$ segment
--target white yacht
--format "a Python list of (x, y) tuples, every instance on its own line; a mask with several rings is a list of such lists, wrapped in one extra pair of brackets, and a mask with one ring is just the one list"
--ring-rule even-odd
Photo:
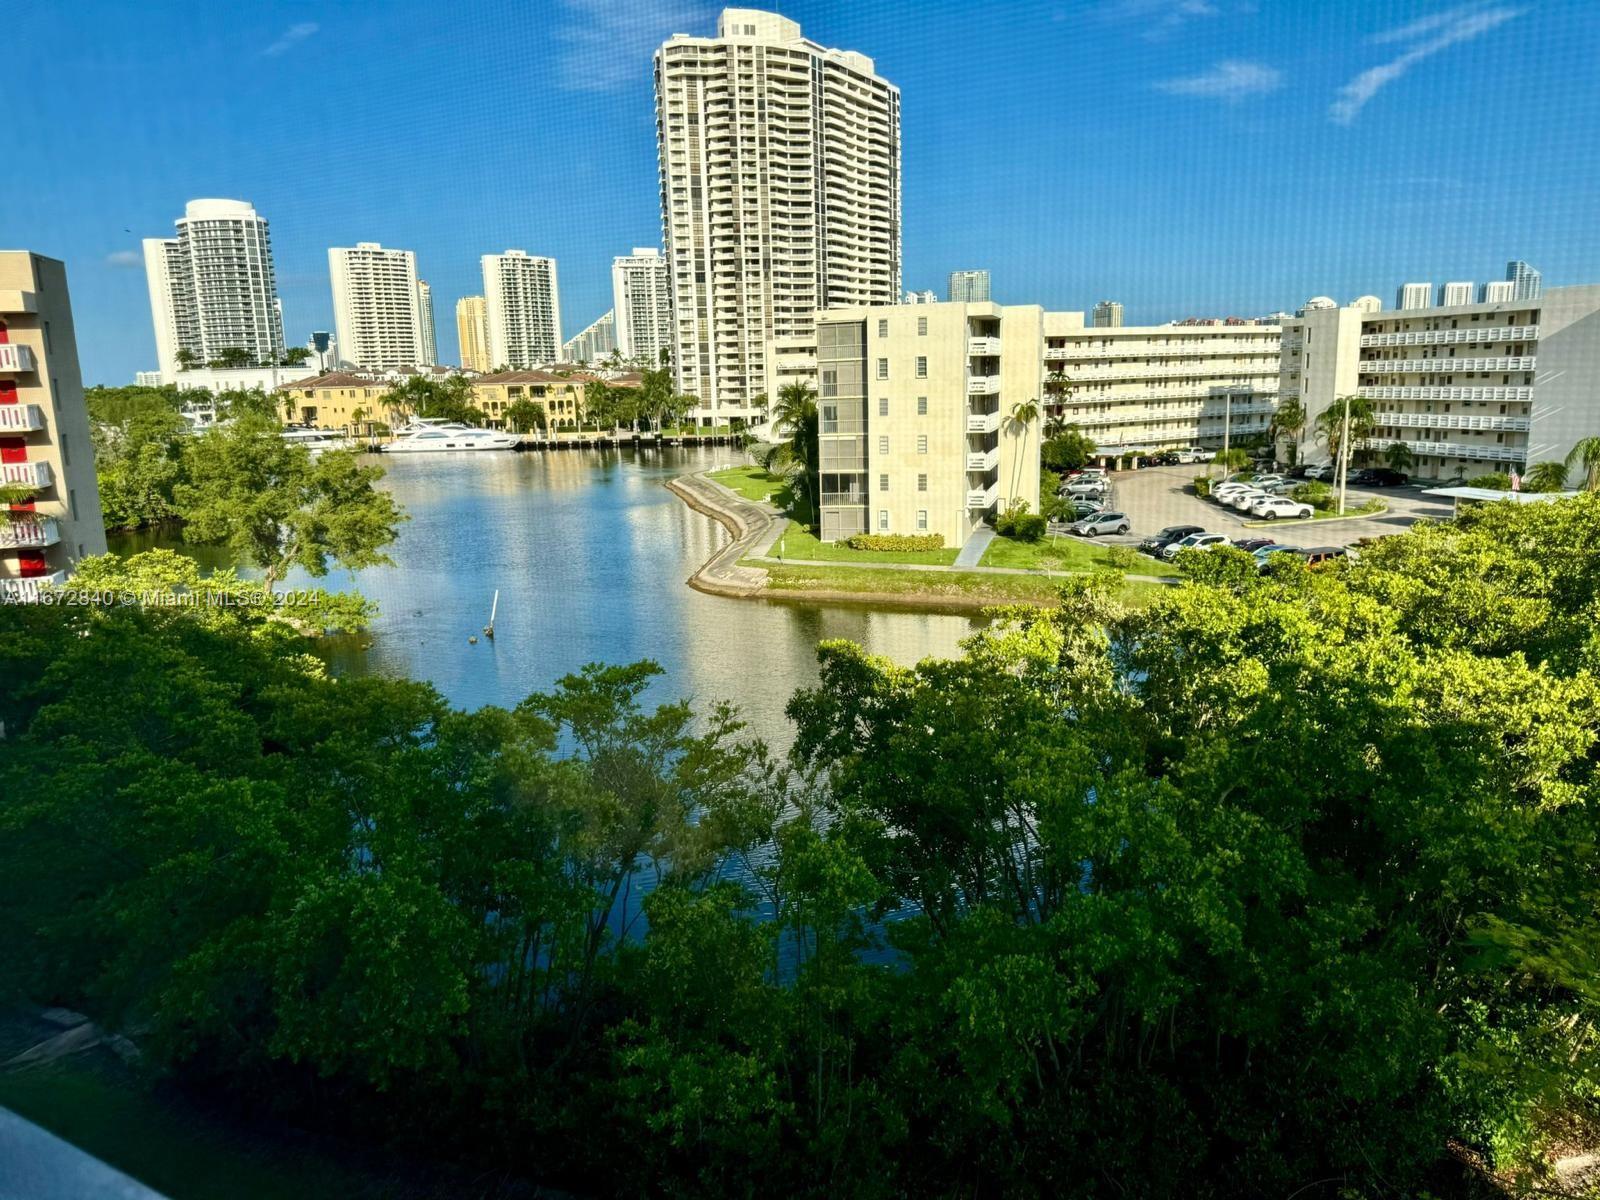
[(519, 438), (513, 434), (436, 419), (417, 418), (397, 431), (395, 440), (384, 446), (383, 450), (388, 453), (405, 453), (447, 451), (507, 450), (517, 447)]
[(352, 449), (352, 441), (337, 431), (301, 426), (292, 426), (284, 429), (280, 435), (281, 439), (290, 444), (306, 446), (313, 454), (329, 449)]

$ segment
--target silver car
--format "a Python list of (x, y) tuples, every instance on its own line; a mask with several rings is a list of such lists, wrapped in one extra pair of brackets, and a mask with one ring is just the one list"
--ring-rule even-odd
[(1127, 516), (1119, 512), (1109, 511), (1100, 511), (1073, 523), (1068, 527), (1071, 533), (1079, 536), (1092, 537), (1102, 534), (1126, 534), (1131, 530), (1131, 524)]

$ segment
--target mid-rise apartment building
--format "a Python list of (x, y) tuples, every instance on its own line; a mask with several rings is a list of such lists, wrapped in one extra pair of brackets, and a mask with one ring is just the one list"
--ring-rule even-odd
[(1040, 416), (1027, 411), (1040, 403), (1042, 382), (1043, 314), (1039, 307), (949, 302), (886, 307), (862, 306), (819, 313), (816, 326), (821, 538), (832, 542), (860, 532), (940, 533), (948, 546), (960, 546), (986, 520), (1019, 501), (1038, 512)]
[(518, 248), (499, 254), (482, 255), (489, 357), (494, 367), (529, 368), (558, 362), (562, 346), (556, 261), (552, 258), (531, 256)]
[(610, 356), (618, 349), (618, 343), (614, 313), (608, 310), (572, 339), (564, 344), (562, 357), (565, 362), (580, 363), (595, 362)]
[(1174, 324), (1158, 326), (1100, 326), (1084, 329), (1081, 313), (1045, 313), (1044, 318), (1045, 403), (1049, 415), (1079, 427), (1105, 455), (1122, 455), (1189, 446), (1220, 448), (1265, 431), (1278, 398), (1280, 328), (1271, 324)]
[(827, 48), (802, 36), (799, 24), (773, 13), (731, 7), (720, 14), (716, 38), (675, 34), (655, 52), (655, 77), (663, 234), (670, 279), (676, 387), (699, 400), (692, 416), (705, 425), (759, 418), (758, 396), (777, 392), (773, 342), (814, 344), (817, 310), (894, 303), (900, 296), (900, 98), (898, 89), (876, 73), (872, 59), (857, 52)]
[(423, 287), (418, 278), (414, 251), (384, 247), (371, 241), (351, 247), (329, 248), (328, 255), (337, 340), (343, 361), (365, 370), (382, 370), (431, 362), (423, 313)]
[(624, 358), (640, 360), (653, 368), (660, 363), (662, 350), (671, 351), (674, 336), (671, 279), (666, 258), (654, 247), (635, 247), (630, 255), (617, 257), (613, 260), (612, 277), (616, 347)]
[(987, 269), (959, 270), (950, 273), (948, 281), (947, 301), (960, 303), (985, 302), (991, 300), (990, 283), (990, 273)]
[(489, 353), (487, 309), (484, 296), (468, 296), (459, 299), (456, 306), (456, 315), (460, 364), (464, 370), (487, 371), (493, 368)]
[(1579, 439), (1600, 434), (1600, 406), (1595, 403), (1593, 381), (1600, 376), (1600, 284), (1544, 290), (1537, 298), (1387, 312), (1345, 307), (1308, 307), (1285, 324), (1280, 395), (1300, 399), (1308, 418), (1294, 448), (1301, 460), (1327, 456), (1312, 434), (1316, 417), (1349, 394), (1367, 398), (1376, 411), (1374, 434), (1351, 448), (1376, 462), (1391, 443), (1402, 443), (1413, 456), (1412, 475), (1432, 479), (1525, 469), (1538, 462), (1564, 460)]
[(0, 602), (37, 600), (41, 583), (63, 583), (73, 564), (83, 557), (107, 552), (65, 268), (61, 262), (24, 251), (0, 251), (0, 483), (26, 492), (0, 520)]
[(268, 224), (248, 202), (223, 199), (203, 199), (187, 202), (185, 216), (176, 222), (177, 237), (144, 239), (143, 245), (159, 366), (165, 380), (172, 381), (184, 360), (205, 364), (230, 350), (244, 350), (252, 362), (263, 363), (279, 360), (285, 347)]

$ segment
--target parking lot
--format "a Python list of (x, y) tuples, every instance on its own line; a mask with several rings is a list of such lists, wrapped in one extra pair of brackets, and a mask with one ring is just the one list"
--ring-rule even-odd
[(1203, 467), (1185, 465), (1116, 472), (1111, 475), (1112, 488), (1106, 506), (1129, 515), (1133, 530), (1126, 536), (1105, 536), (1098, 541), (1135, 545), (1143, 538), (1169, 525), (1193, 524), (1234, 539), (1273, 536), (1288, 544), (1301, 546), (1350, 545), (1360, 539), (1399, 533), (1421, 518), (1441, 519), (1451, 517), (1451, 502), (1422, 495), (1418, 487), (1374, 488), (1348, 487), (1347, 507), (1359, 507), (1375, 495), (1387, 504), (1388, 511), (1363, 518), (1334, 521), (1283, 520), (1246, 527), (1256, 518), (1195, 496), (1191, 487), (1194, 478), (1205, 473)]

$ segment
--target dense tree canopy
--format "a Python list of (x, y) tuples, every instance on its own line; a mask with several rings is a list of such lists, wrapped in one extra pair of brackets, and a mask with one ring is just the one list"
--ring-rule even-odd
[(1547, 505), (1489, 506), (1376, 543), (1335, 569), (1228, 570), (1229, 558), (1139, 610), (1122, 607), (1109, 577), (1076, 580), (1057, 609), (1008, 611), (957, 659), (901, 668), (842, 642), (822, 647), (821, 679), (790, 702), (796, 744), (781, 763), (745, 737), (732, 710), (643, 705), (655, 666), (591, 667), (509, 710), (453, 711), (424, 683), (327, 676), (291, 631), (249, 607), (0, 607), (0, 973), (38, 1001), (71, 1003), (142, 1035), (153, 1061), (184, 1078), (369, 1138), (425, 1139), (441, 1153), (527, 1170), (590, 1194), (1112, 1196), (1448, 1195), (1460, 1182), (1452, 1140), (1509, 1172), (1594, 1118), (1600, 885), (1594, 878), (1600, 496)]

